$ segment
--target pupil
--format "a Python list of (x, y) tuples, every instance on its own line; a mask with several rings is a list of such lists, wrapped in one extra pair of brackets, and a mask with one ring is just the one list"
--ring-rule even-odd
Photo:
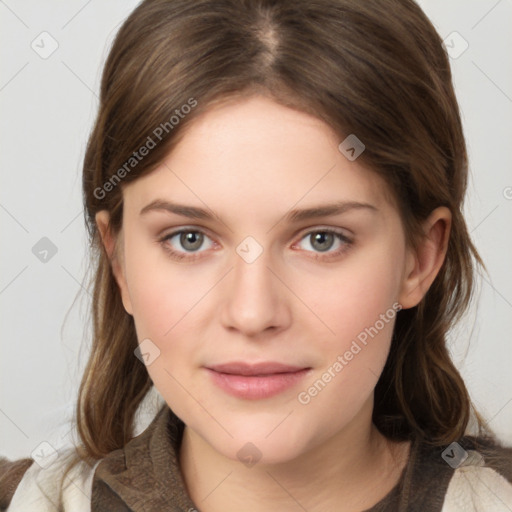
[[(313, 241), (312, 245), (319, 251), (326, 251), (332, 247), (333, 239), (333, 234), (326, 232), (321, 232), (314, 234)], [(321, 245), (317, 246), (317, 241)]]
[(202, 244), (202, 234), (195, 232), (189, 232), (187, 233), (182, 233), (180, 242), (184, 248), (186, 248), (190, 250), (194, 250), (199, 248)]

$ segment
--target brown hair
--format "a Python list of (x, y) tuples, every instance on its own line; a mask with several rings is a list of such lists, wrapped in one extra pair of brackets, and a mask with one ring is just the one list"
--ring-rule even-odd
[[(446, 259), (431, 288), (418, 306), (398, 313), (388, 362), (376, 387), (373, 421), (383, 434), (393, 440), (420, 438), (434, 445), (444, 445), (464, 436), (472, 408), (465, 385), (446, 348), (446, 333), (466, 309), (473, 292), (475, 263), (482, 263), (469, 237), (462, 210), (467, 178), (467, 156), (459, 112), (452, 84), (449, 62), (438, 33), (417, 4), (410, 0), (294, 0), (144, 0), (122, 25), (110, 51), (102, 76), (99, 113), (88, 143), (83, 169), (83, 188), (86, 218), (94, 259), (93, 335), (91, 353), (80, 388), (76, 419), (84, 457), (98, 459), (123, 446), (132, 438), (135, 411), (152, 385), (146, 368), (133, 353), (138, 344), (133, 319), (124, 309), (110, 263), (97, 230), (95, 214), (104, 209), (110, 213), (112, 234), (121, 232), (124, 185), (154, 170), (185, 132), (186, 127), (216, 101), (259, 92), (280, 103), (311, 114), (329, 124), (342, 140), (352, 132), (367, 146), (361, 160), (387, 182), (401, 214), (408, 242), (414, 246), (421, 237), (421, 222), (438, 206), (447, 206), (454, 216)], [(143, 159), (135, 159), (132, 153), (148, 143), (150, 137), (155, 144)], [(483, 423), (475, 411), (480, 433)]]

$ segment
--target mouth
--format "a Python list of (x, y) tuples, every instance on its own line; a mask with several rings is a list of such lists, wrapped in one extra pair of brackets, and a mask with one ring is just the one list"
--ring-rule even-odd
[(253, 364), (242, 362), (233, 362), (205, 367), (215, 385), (225, 392), (236, 397), (246, 399), (262, 399), (277, 395), (297, 385), (310, 371), (311, 367), (293, 366), (275, 362), (265, 362)]

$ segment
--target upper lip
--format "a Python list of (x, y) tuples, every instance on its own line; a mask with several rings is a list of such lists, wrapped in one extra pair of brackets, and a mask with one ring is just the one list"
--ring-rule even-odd
[(276, 362), (263, 362), (257, 363), (235, 362), (231, 362), (229, 363), (220, 364), (206, 367), (209, 369), (221, 373), (246, 376), (263, 375), (267, 375), (279, 373), (292, 373), (306, 369), (306, 367), (294, 366)]

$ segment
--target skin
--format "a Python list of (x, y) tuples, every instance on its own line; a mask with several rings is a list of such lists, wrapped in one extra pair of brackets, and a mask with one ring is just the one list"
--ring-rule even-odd
[[(402, 223), (395, 205), (391, 204), (384, 181), (356, 160), (351, 162), (337, 149), (341, 139), (324, 122), (259, 95), (226, 102), (211, 108), (189, 126), (184, 137), (158, 169), (124, 188), (123, 224), (117, 257), (113, 257), (116, 238), (108, 229), (108, 212), (100, 212), (96, 219), (118, 283), (126, 311), (134, 317), (139, 342), (148, 338), (161, 352), (147, 368), (153, 382), (170, 407), (186, 424), (180, 455), (181, 468), (189, 494), (202, 512), (228, 510), (265, 511), (269, 510), (352, 511), (367, 509), (386, 495), (397, 482), (408, 456), (409, 443), (390, 443), (377, 430), (371, 420), (374, 389), (387, 358), (394, 321), (389, 321), (307, 405), (299, 402), (297, 396), (316, 382), (351, 345), (352, 341), (397, 302), (405, 309), (417, 305), (429, 288), (444, 259), (450, 226), (450, 212), (445, 208), (435, 209), (424, 224), (425, 240), (414, 250), (407, 245)], [(311, 368), (307, 376), (289, 390), (269, 398), (250, 400), (233, 397), (213, 384), (204, 366), (233, 361), (274, 361)], [(337, 201), (365, 203), (375, 208), (352, 208), (341, 214), (289, 223), (285, 218), (287, 212)], [(157, 199), (208, 209), (216, 214), (212, 220), (190, 219), (161, 209), (140, 214), (142, 209)], [(200, 229), (206, 235), (202, 246), (194, 251), (180, 244), (180, 236), (160, 241), (180, 228)], [(263, 253), (249, 264), (235, 250), (248, 235), (260, 245)], [(248, 441), (258, 448), (262, 458), (250, 468), (237, 459), (237, 453)], [(351, 241), (327, 240), (320, 251), (313, 236), (324, 228), (336, 229)], [(184, 260), (171, 257), (166, 246), (186, 255)]]

